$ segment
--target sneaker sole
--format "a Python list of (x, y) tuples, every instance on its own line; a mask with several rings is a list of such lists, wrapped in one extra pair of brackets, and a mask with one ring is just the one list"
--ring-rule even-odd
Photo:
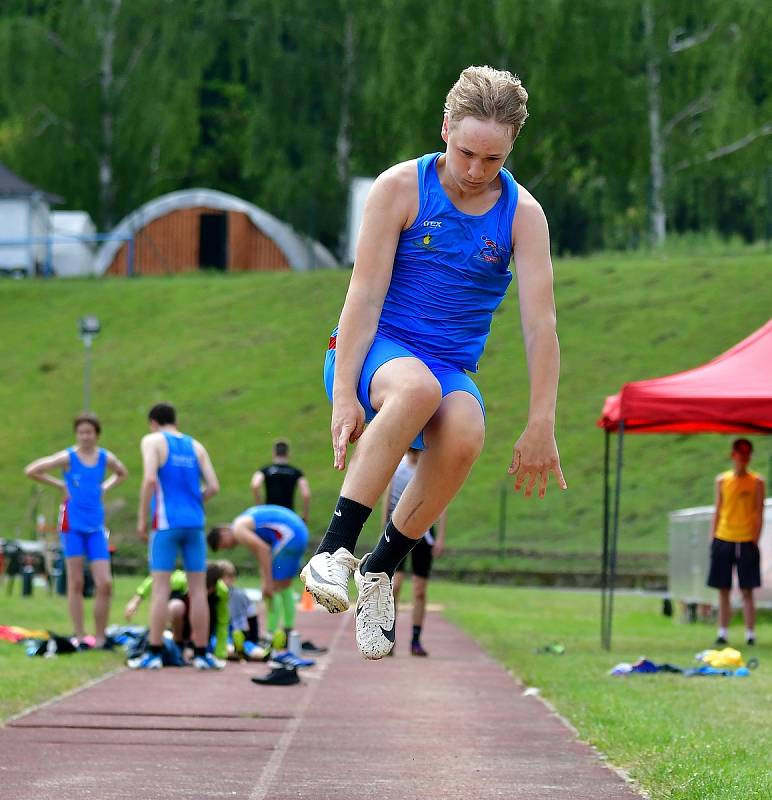
[(300, 573), (300, 577), (306, 589), (314, 599), (316, 603), (323, 607), (330, 613), (341, 613), (349, 610), (350, 606), (350, 602), (348, 598), (344, 601), (339, 597), (329, 592), (325, 588), (309, 579), (310, 577), (306, 566)]
[(387, 649), (389, 650), (382, 651), (372, 648), (367, 653), (361, 646), (357, 640), (357, 645), (360, 655), (366, 660), (380, 660), (390, 654), (393, 648), (393, 644)]

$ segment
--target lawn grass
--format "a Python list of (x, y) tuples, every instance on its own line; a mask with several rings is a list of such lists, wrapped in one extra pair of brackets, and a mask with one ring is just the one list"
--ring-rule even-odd
[[(27, 656), (23, 645), (0, 641), (0, 674), (2, 678), (2, 691), (0, 695), (0, 721), (23, 710), (76, 687), (124, 664), (125, 660), (122, 651), (109, 652), (97, 651), (58, 656), (53, 659)], [(71, 635), (71, 627), (65, 598), (36, 587), (32, 597), (21, 597), (17, 579), (14, 595), (9, 597), (0, 583), (0, 624), (51, 630), (61, 635)], [(139, 581), (131, 578), (117, 578), (114, 583), (114, 599), (111, 612), (111, 623), (123, 623), (122, 610)], [(86, 599), (86, 629), (93, 632), (92, 600)], [(147, 604), (137, 614), (137, 624), (147, 624)]]
[[(93, 406), (104, 421), (103, 443), (124, 459), (132, 475), (108, 499), (108, 521), (121, 556), (143, 552), (133, 533), (140, 467), (138, 441), (147, 430), (145, 416), (150, 404), (166, 398), (178, 404), (181, 426), (206, 443), (222, 481), (222, 493), (210, 502), (209, 516), (212, 521), (229, 520), (251, 503), (249, 481), (252, 471), (268, 461), (271, 441), (287, 435), (294, 445), (293, 459), (307, 472), (314, 494), (310, 524), (312, 539), (321, 535), (340, 487), (340, 474), (331, 469), (328, 402), (320, 380), (328, 334), (336, 322), (350, 274), (342, 270), (302, 274), (198, 275), (160, 278), (0, 282), (0, 339), (3, 343), (3, 379), (0, 383), (0, 416), (5, 421), (0, 466), (0, 536), (32, 535), (36, 513), (43, 512), (51, 524), (55, 515), (55, 493), (45, 488), (42, 493), (22, 475), (24, 463), (72, 443), (71, 418), (81, 408), (83, 348), (76, 335), (78, 317), (89, 312), (99, 316), (103, 326), (93, 348)], [(772, 255), (753, 249), (733, 253), (695, 256), (613, 255), (556, 261), (554, 275), (563, 361), (556, 433), (570, 490), (563, 494), (553, 489), (542, 503), (509, 494), (507, 544), (556, 554), (599, 551), (602, 435), (595, 425), (605, 395), (617, 391), (623, 382), (689, 368), (722, 352), (765, 322), (772, 307)], [(449, 511), (449, 547), (497, 546), (499, 494), (514, 443), (526, 420), (528, 386), (515, 288), (498, 312), (477, 380), (487, 402), (487, 442), (481, 458)], [(666, 513), (671, 509), (712, 502), (714, 474), (726, 466), (726, 436), (629, 436), (621, 514), (620, 553), (666, 553)], [(771, 444), (758, 438), (755, 466), (765, 472)], [(376, 513), (364, 531), (364, 547), (376, 538)]]
[[(527, 685), (536, 687), (578, 730), (580, 736), (604, 752), (613, 764), (623, 767), (651, 794), (652, 800), (768, 800), (772, 795), (770, 708), (772, 704), (772, 619), (762, 618), (758, 627), (759, 644), (753, 650), (761, 665), (749, 678), (692, 678), (663, 674), (611, 677), (605, 673), (619, 661), (634, 661), (643, 654), (655, 661), (691, 666), (696, 652), (710, 646), (716, 630), (704, 625), (683, 625), (661, 615), (661, 600), (648, 595), (617, 596), (613, 650), (607, 654), (599, 646), (599, 599), (597, 593), (466, 586), (439, 582), (431, 586), (431, 600), (443, 603), (447, 617), (462, 627)], [(535, 648), (558, 641), (567, 647), (563, 656), (536, 655)], [(742, 626), (738, 618), (730, 632), (732, 642), (742, 642)]]

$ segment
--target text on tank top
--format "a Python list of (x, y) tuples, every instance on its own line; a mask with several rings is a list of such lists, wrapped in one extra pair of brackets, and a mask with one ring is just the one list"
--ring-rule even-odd
[(172, 434), (163, 430), (164, 437), (167, 443), (168, 453), (165, 463), (158, 470), (157, 488), (153, 500), (153, 529), (162, 530), (180, 528), (200, 528), (204, 526), (205, 518), (202, 493), (200, 468), (191, 437), (183, 434)]

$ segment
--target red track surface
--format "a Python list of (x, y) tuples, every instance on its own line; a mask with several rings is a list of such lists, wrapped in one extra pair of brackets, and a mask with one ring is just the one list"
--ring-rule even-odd
[(160, 672), (124, 672), (18, 719), (0, 730), (0, 796), (5, 800), (58, 800), (88, 798), (127, 800), (234, 798), (249, 800), (350, 800), (519, 799), (622, 800), (639, 797), (537, 699), (522, 696), (521, 687), (467, 637), (434, 613), (428, 620), (425, 643), (432, 655), (426, 660), (407, 655), (409, 615), (400, 615), (397, 656), (377, 662), (365, 662), (356, 653), (351, 615), (332, 616), (320, 611), (299, 616), (302, 633), (332, 650), (304, 673), (302, 686), (261, 688), (247, 679), (268, 669), (262, 665), (229, 665), (223, 673), (200, 673), (190, 669), (167, 669)]

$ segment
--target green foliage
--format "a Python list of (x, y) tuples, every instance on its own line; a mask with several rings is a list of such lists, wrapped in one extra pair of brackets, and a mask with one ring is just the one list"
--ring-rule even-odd
[[(766, 800), (772, 792), (768, 758), (771, 741), (767, 711), (772, 695), (772, 676), (764, 667), (771, 655), (772, 620), (767, 616), (758, 621), (759, 644), (753, 652), (740, 645), (743, 633), (739, 618), (730, 632), (730, 640), (747, 656), (758, 656), (762, 666), (747, 678), (693, 678), (664, 674), (612, 677), (605, 674), (619, 661), (633, 662), (643, 655), (659, 663), (668, 662), (685, 667), (694, 665), (694, 654), (712, 645), (714, 630), (703, 625), (681, 625), (659, 614), (660, 599), (640, 596), (617, 596), (613, 650), (607, 654), (599, 648), (599, 601), (597, 593), (557, 592), (490, 587), (473, 587), (439, 583), (430, 587), (431, 600), (445, 604), (445, 614), (478, 640), (486, 650), (512, 670), (525, 685), (535, 687), (577, 728), (580, 737), (598, 748), (615, 765), (626, 769), (654, 800)], [(554, 642), (561, 642), (567, 647), (563, 656), (536, 654), (536, 649)]]
[[(183, 3), (105, 0), (70, 2), (8, 0), (0, 26), (0, 159), (30, 180), (65, 197), (68, 206), (86, 208), (103, 228), (147, 199), (173, 189), (201, 184), (241, 195), (336, 249), (345, 217), (348, 176), (377, 174), (392, 163), (443, 147), (439, 134), (444, 96), (464, 66), (484, 62), (520, 73), (530, 94), (530, 116), (508, 165), (545, 206), (558, 253), (637, 248), (647, 238), (650, 179), (646, 53), (649, 46), (660, 64), (667, 207), (670, 231), (715, 231), (752, 240), (770, 236), (772, 172), (765, 150), (772, 111), (771, 21), (764, 0), (627, 0), (439, 0), (430, 4), (402, 0), (193, 0)], [(650, 3), (655, 23), (650, 43), (645, 40), (641, 11)], [(110, 29), (115, 31), (114, 55), (106, 60)], [(105, 64), (112, 64), (113, 79), (104, 89)], [(106, 163), (113, 171), (108, 185), (100, 171)]]
[[(93, 405), (104, 421), (103, 443), (125, 460), (132, 477), (108, 497), (109, 523), (121, 554), (142, 555), (133, 530), (140, 468), (139, 440), (147, 430), (145, 416), (152, 403), (168, 398), (179, 407), (181, 426), (207, 444), (222, 482), (222, 493), (211, 501), (209, 520), (229, 520), (250, 504), (249, 482), (252, 472), (268, 460), (272, 439), (289, 436), (297, 462), (308, 474), (314, 494), (310, 528), (315, 538), (324, 531), (342, 479), (331, 468), (328, 403), (321, 381), (323, 355), (345, 295), (348, 272), (309, 273), (7, 283), (0, 284), (0, 341), (6, 343), (0, 392), (0, 418), (5, 419), (0, 477), (0, 532), (31, 533), (36, 487), (22, 476), (25, 463), (71, 443), (71, 419), (82, 406), (82, 346), (76, 335), (76, 318), (87, 313), (98, 314), (104, 327), (94, 346)], [(745, 252), (647, 257), (609, 255), (593, 259), (559, 260), (556, 264), (556, 292), (563, 359), (556, 431), (569, 491), (561, 494), (553, 485), (544, 502), (508, 493), (507, 545), (542, 551), (591, 553), (599, 551), (603, 435), (595, 426), (605, 395), (616, 392), (623, 382), (691, 368), (724, 351), (767, 320), (772, 302), (769, 254)], [(515, 290), (497, 315), (477, 380), (487, 404), (487, 439), (484, 451), (449, 513), (449, 547), (496, 547), (500, 493), (515, 441), (526, 422), (528, 387)], [(711, 502), (713, 477), (727, 463), (725, 436), (628, 436), (622, 507), (621, 549), (626, 553), (665, 553), (667, 511)], [(50, 522), (54, 516), (55, 493), (45, 489), (41, 507)], [(765, 473), (769, 447), (759, 438), (755, 465)], [(375, 514), (363, 538), (363, 546), (376, 538)]]

